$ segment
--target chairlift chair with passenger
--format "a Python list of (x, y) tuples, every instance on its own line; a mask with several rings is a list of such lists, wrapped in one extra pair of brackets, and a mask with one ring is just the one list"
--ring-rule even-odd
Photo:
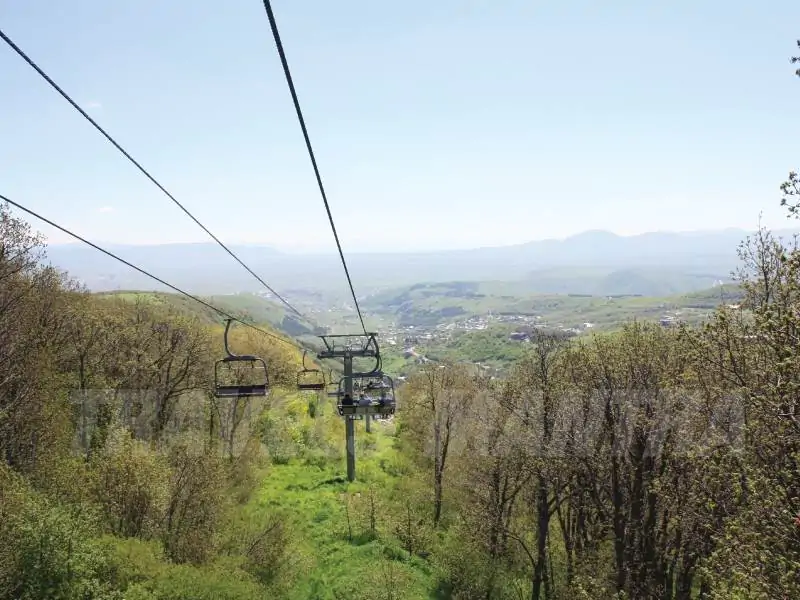
[(350, 402), (346, 402), (343, 386), (345, 379), (340, 380), (338, 394), (338, 411), (340, 416), (362, 415), (370, 415), (379, 419), (384, 419), (394, 415), (396, 406), (393, 380), (389, 376), (382, 373), (371, 372), (368, 374), (354, 374), (353, 379), (354, 398), (350, 398)]
[(366, 389), (375, 393), (378, 395), (377, 402), (377, 406), (374, 415), (375, 419), (386, 419), (395, 414), (396, 404), (394, 385), (392, 378), (385, 374), (378, 380), (372, 380), (366, 384)]

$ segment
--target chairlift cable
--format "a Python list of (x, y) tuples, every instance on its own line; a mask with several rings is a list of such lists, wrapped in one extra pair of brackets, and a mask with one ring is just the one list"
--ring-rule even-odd
[(55, 228), (79, 241), (84, 243), (146, 276), (184, 296), (214, 311), (218, 314), (248, 327), (258, 332), (299, 349), (304, 350), (303, 347), (285, 338), (270, 332), (238, 318), (198, 297), (183, 290), (154, 275), (130, 262), (101, 247), (24, 206), (0, 194), (0, 199)]
[(368, 334), (343, 252), (322, 180), (305, 122), (300, 105), (279, 33), (275, 17), (273, 13), (270, 0), (264, 0), (264, 6), (266, 10), (273, 36), (280, 58), (285, 76), (297, 115), (319, 188), (329, 220), (340, 257), (363, 331), (364, 335)]
[(307, 318), (272, 288), (204, 225), (136, 160), (56, 83), (18, 46), (0, 29), (0, 37), (31, 67), (75, 109), (139, 170), (220, 246), (282, 303), (299, 317), (310, 323), (313, 322)]

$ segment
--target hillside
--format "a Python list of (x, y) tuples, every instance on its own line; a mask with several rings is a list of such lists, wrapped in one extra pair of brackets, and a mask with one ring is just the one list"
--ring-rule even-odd
[(684, 310), (690, 314), (712, 308), (722, 302), (735, 303), (741, 294), (736, 284), (729, 284), (678, 295), (652, 296), (621, 294), (598, 295), (574, 293), (566, 294), (541, 294), (522, 291), (522, 286), (489, 282), (453, 282), (447, 283), (418, 284), (384, 291), (363, 300), (367, 309), (392, 321), (399, 327), (432, 327), (468, 320), (474, 317), (492, 317), (502, 320), (524, 319), (529, 320), (537, 319), (574, 328), (588, 321), (601, 326), (615, 326), (633, 317), (655, 317), (666, 311)]
[[(492, 282), (453, 282), (442, 284), (420, 284), (388, 290), (366, 299), (363, 306), (369, 326), (381, 332), (385, 368), (392, 376), (409, 374), (422, 356), (432, 359), (482, 363), (504, 370), (524, 354), (525, 348), (518, 335), (534, 328), (565, 331), (572, 335), (586, 335), (594, 332), (615, 330), (634, 319), (657, 322), (666, 316), (693, 325), (703, 322), (719, 304), (735, 304), (741, 300), (741, 292), (736, 285), (726, 285), (681, 295), (658, 297), (624, 296), (597, 296), (574, 294), (525, 294), (519, 284)], [(311, 347), (318, 347), (317, 331), (312, 324), (305, 325), (286, 315), (287, 311), (273, 301), (256, 294), (241, 293), (221, 296), (203, 297), (212, 304), (250, 322), (267, 324)], [(132, 301), (139, 299), (173, 308), (198, 317), (207, 324), (220, 324), (222, 319), (215, 312), (180, 295), (156, 292), (108, 292), (97, 296)], [(345, 305), (338, 310), (329, 309), (323, 316), (340, 331), (359, 327), (351, 312)]]
[[(36, 243), (26, 236), (23, 223), (8, 218), (0, 206), (4, 252), (0, 258), (0, 338), (4, 373), (0, 394), (0, 598), (115, 600), (243, 600), (276, 597), (292, 600), (384, 597), (380, 590), (389, 582), (393, 594), (416, 598), (433, 596), (438, 584), (431, 563), (406, 551), (396, 499), (406, 493), (403, 474), (411, 468), (397, 450), (394, 424), (375, 424), (372, 434), (358, 432), (359, 481), (349, 485), (344, 478), (343, 424), (331, 399), (295, 390), (301, 355), (290, 337), (284, 342), (239, 326), (230, 331), (233, 348), (265, 358), (271, 387), (269, 396), (214, 397), (215, 362), (223, 352), (219, 315), (184, 296), (154, 292), (78, 293), (27, 257)], [(212, 298), (223, 309), (242, 316), (247, 311), (266, 330), (281, 315), (268, 300), (256, 297)], [(367, 508), (362, 496), (369, 496), (372, 518)], [(352, 563), (342, 569), (342, 556)]]
[[(242, 293), (217, 296), (203, 296), (201, 299), (235, 317), (254, 323), (267, 324), (291, 337), (316, 336), (322, 331), (313, 325), (302, 321), (294, 315), (288, 313), (288, 309), (274, 301), (255, 294)], [(97, 297), (130, 301), (140, 300), (173, 308), (182, 312), (196, 316), (206, 323), (219, 323), (224, 319), (215, 311), (179, 294), (162, 292), (116, 291), (96, 293)]]
[(384, 365), (394, 375), (408, 375), (427, 359), (475, 363), (504, 373), (530, 350), (527, 340), (534, 330), (560, 332), (570, 336), (585, 337), (593, 334), (618, 330), (633, 320), (670, 326), (680, 323), (696, 326), (712, 317), (714, 310), (721, 305), (736, 305), (742, 301), (742, 290), (738, 285), (728, 284), (686, 294), (658, 297), (632, 296), (596, 296), (576, 294), (523, 294), (517, 284), (490, 282), (453, 282), (442, 284), (419, 284), (384, 291), (367, 299), (364, 305), (382, 318)]

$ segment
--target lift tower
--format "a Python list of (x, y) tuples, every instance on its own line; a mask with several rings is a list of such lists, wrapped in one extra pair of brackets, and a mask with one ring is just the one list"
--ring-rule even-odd
[[(379, 373), (381, 361), (379, 349), (375, 333), (347, 335), (347, 334), (319, 336), (325, 345), (325, 350), (318, 353), (318, 359), (339, 359), (343, 360), (344, 374), (343, 380), (344, 386), (343, 393), (352, 399), (354, 392), (354, 377), (361, 377)], [(352, 482), (355, 478), (355, 438), (354, 421), (360, 418), (360, 414), (345, 414), (345, 427), (347, 462), (347, 479)], [(354, 373), (353, 368), (353, 358), (373, 358), (377, 361), (374, 371), (362, 373)], [(342, 398), (337, 401), (341, 404)]]

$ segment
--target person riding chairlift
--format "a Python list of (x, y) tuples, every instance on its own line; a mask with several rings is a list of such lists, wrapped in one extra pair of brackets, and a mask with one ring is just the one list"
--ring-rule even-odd
[(342, 400), (342, 406), (353, 406), (354, 404), (352, 397), (348, 394), (345, 394)]

